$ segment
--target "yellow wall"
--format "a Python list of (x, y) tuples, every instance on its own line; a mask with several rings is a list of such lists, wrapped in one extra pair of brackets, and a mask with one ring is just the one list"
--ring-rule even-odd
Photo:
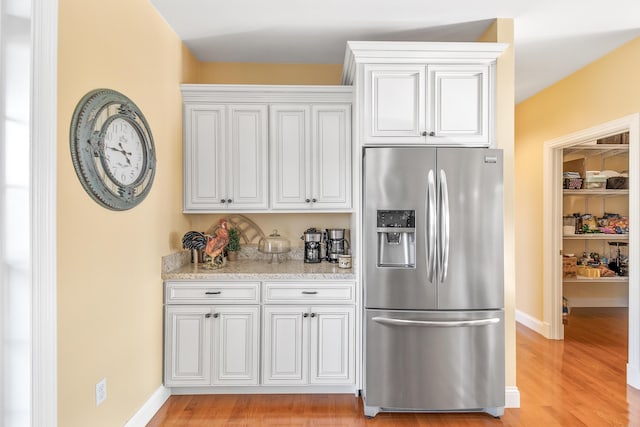
[[(147, 0), (59, 0), (58, 167), (58, 229), (58, 349), (59, 425), (64, 427), (119, 426), (126, 423), (162, 383), (162, 282), (160, 276), (160, 256), (179, 250), (177, 237), (188, 229), (188, 221), (182, 214), (182, 126), (180, 82), (196, 80), (197, 62)], [(76, 104), (85, 93), (96, 88), (112, 88), (130, 97), (144, 113), (151, 127), (157, 152), (157, 171), (152, 191), (139, 206), (129, 211), (114, 212), (98, 206), (85, 192), (75, 174), (69, 151), (69, 124)], [(98, 408), (95, 403), (95, 384), (106, 376), (108, 399)]]
[(235, 63), (201, 62), (199, 66), (198, 81), (193, 83), (244, 84), (267, 84), (290, 85), (339, 85), (341, 80), (342, 64), (282, 64), (260, 63)]
[(542, 274), (543, 238), (542, 219), (543, 197), (543, 145), (546, 141), (640, 111), (640, 37), (628, 43), (516, 106), (516, 145), (515, 154), (516, 216), (518, 224), (518, 232), (516, 240), (516, 276), (518, 285), (516, 303), (518, 309), (539, 320), (543, 320), (543, 281)]
[(514, 82), (515, 76), (513, 43), (514, 25), (513, 19), (499, 18), (486, 31), (478, 41), (506, 43), (510, 45), (499, 58), (497, 63), (496, 112), (496, 130), (497, 146), (503, 150), (504, 184), (504, 236), (505, 240), (504, 253), (505, 275), (504, 279), (505, 295), (506, 372), (506, 386), (516, 386), (516, 344), (515, 321), (515, 294), (516, 286), (514, 262), (515, 252), (514, 186), (513, 182), (514, 168)]

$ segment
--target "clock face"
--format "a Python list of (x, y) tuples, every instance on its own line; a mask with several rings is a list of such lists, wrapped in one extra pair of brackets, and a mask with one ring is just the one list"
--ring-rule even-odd
[(113, 180), (119, 183), (123, 186), (128, 186), (138, 180), (142, 173), (145, 161), (145, 148), (138, 132), (134, 126), (127, 120), (117, 117), (106, 126), (103, 139), (104, 143), (104, 159), (106, 168)]
[(139, 204), (147, 195), (151, 188), (155, 174), (155, 147), (149, 126), (144, 116), (135, 103), (121, 93), (108, 89), (97, 89), (86, 94), (77, 105), (71, 122), (70, 137), (71, 156), (76, 173), (84, 189), (98, 203), (107, 208), (114, 210), (127, 210)]

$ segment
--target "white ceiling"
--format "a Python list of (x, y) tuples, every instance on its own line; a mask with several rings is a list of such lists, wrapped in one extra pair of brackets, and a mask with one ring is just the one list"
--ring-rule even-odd
[(333, 0), (149, 0), (200, 61), (227, 62), (312, 63), (342, 63), (347, 40), (459, 41), (475, 41), (496, 17), (515, 18), (515, 44), (516, 102), (520, 102), (628, 41), (640, 35), (640, 0)]

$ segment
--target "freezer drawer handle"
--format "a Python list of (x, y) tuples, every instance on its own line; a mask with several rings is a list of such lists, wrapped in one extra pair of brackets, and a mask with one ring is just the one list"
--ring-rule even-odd
[(223, 292), (219, 291), (207, 291), (206, 290), (205, 295), (219, 295)]
[(314, 295), (318, 293), (317, 291), (302, 291), (302, 294), (309, 295)]
[(399, 319), (380, 317), (373, 317), (373, 321), (384, 325), (395, 326), (416, 326), (439, 327), (450, 327), (473, 326), (484, 326), (499, 323), (501, 318), (492, 318), (472, 320), (446, 321), (424, 321)]

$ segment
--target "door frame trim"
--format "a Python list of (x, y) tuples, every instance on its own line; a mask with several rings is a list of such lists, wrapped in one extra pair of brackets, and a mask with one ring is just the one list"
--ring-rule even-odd
[[(543, 163), (543, 228), (543, 267), (543, 291), (544, 309), (543, 313), (544, 337), (551, 339), (564, 339), (564, 327), (562, 321), (562, 295), (561, 264), (557, 256), (562, 248), (562, 150), (576, 144), (629, 130), (629, 220), (632, 225), (640, 224), (640, 139), (640, 113), (636, 113), (544, 142)], [(637, 268), (629, 271), (629, 318), (627, 384), (640, 389), (640, 285), (638, 281), (640, 273)], [(631, 265), (640, 265), (640, 227), (632, 226), (629, 233), (629, 261)]]
[(33, 0), (32, 5), (32, 35), (31, 118), (31, 203), (32, 315), (32, 382), (31, 386), (32, 406), (32, 425), (56, 427), (58, 422), (57, 399), (57, 273), (56, 235), (57, 227), (56, 217), (57, 195), (57, 79), (58, 31), (58, 0), (45, 1)]

